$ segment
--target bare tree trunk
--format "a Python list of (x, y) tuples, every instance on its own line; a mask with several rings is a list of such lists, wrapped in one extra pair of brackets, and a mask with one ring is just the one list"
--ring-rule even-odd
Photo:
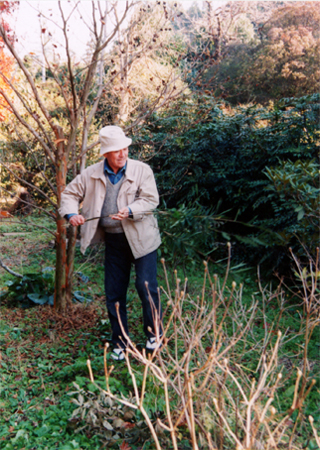
[(68, 235), (67, 258), (67, 265), (66, 282), (67, 284), (66, 289), (67, 303), (70, 304), (72, 300), (72, 292), (73, 282), (72, 284), (74, 269), (74, 263), (76, 244), (77, 232), (78, 228), (76, 227), (69, 226), (68, 231)]
[[(77, 227), (69, 227), (67, 230), (65, 219), (57, 213), (57, 227), (56, 250), (56, 265), (55, 288), (55, 293), (54, 308), (59, 311), (64, 312), (70, 304), (72, 299), (72, 282), (74, 270), (74, 262), (77, 231)], [(65, 171), (62, 163), (59, 171), (57, 168), (57, 183), (59, 187), (58, 178), (60, 175), (60, 185), (65, 187), (66, 183)], [(59, 204), (60, 206), (60, 201), (62, 190), (58, 190), (59, 196)]]
[(66, 238), (66, 232), (65, 219), (61, 217), (57, 211), (57, 224), (56, 247), (56, 261), (55, 282), (54, 305), (54, 309), (58, 311), (64, 312), (67, 308), (67, 267)]
[[(71, 14), (67, 14), (63, 9), (64, 2), (59, 1), (60, 21), (56, 24), (63, 33), (65, 58), (45, 50), (50, 34), (44, 27), (41, 34), (43, 62), (50, 73), (50, 85), (54, 86), (51, 93), (62, 102), (65, 120), (56, 125), (53, 112), (59, 106), (47, 92), (48, 86), (38, 84), (37, 77), (33, 73), (33, 68), (28, 68), (14, 47), (13, 41), (0, 20), (0, 37), (3, 44), (9, 51), (21, 70), (22, 82), (17, 84), (0, 69), (0, 81), (10, 88), (7, 92), (1, 82), (0, 91), (0, 100), (13, 114), (26, 133), (25, 143), (31, 152), (28, 142), (36, 142), (41, 150), (45, 163), (41, 173), (51, 190), (50, 194), (28, 181), (23, 180), (24, 185), (37, 191), (56, 211), (56, 250), (55, 309), (62, 311), (66, 309), (71, 298), (73, 263), (75, 252), (76, 229), (70, 229), (69, 243), (67, 247), (67, 233), (65, 220), (58, 213), (61, 202), (61, 195), (65, 188), (67, 171), (72, 169), (75, 177), (77, 165), (80, 161), (80, 173), (85, 167), (86, 153), (98, 143), (88, 145), (88, 141), (91, 137), (90, 127), (102, 98), (108, 99), (109, 92), (113, 93), (114, 84), (120, 78), (120, 93), (119, 119), (125, 122), (133, 113), (137, 115), (129, 128), (135, 128), (154, 112), (179, 96), (188, 87), (184, 82), (180, 89), (175, 86), (176, 80), (184, 78), (183, 74), (176, 74), (175, 69), (188, 53), (181, 54), (166, 76), (151, 73), (155, 78), (157, 94), (144, 104), (144, 92), (135, 96), (131, 88), (131, 69), (142, 56), (154, 55), (158, 48), (162, 52), (168, 49), (169, 39), (163, 45), (159, 34), (174, 22), (181, 14), (171, 8), (169, 13), (164, 1), (156, 16), (150, 11), (143, 14), (138, 1), (124, 1), (118, 17), (117, 2), (105, 2), (105, 10), (100, 6), (104, 3), (92, 1), (92, 15), (90, 25), (83, 20), (83, 24), (89, 28), (93, 44), (87, 63), (81, 63), (80, 78), (77, 66), (80, 62), (74, 63), (70, 46), (69, 29), (71, 15), (82, 2), (76, 2)], [(118, 34), (119, 38), (120, 63), (111, 64), (105, 53), (109, 53), (109, 46)], [(56, 187), (46, 175), (46, 161), (55, 167)], [(196, 52), (195, 61), (188, 63), (183, 71), (190, 72), (191, 67), (197, 68), (198, 60), (207, 49), (207, 45), (200, 55)], [(127, 32), (120, 32), (123, 26), (127, 27)], [(132, 17), (128, 15), (131, 9), (135, 13)], [(114, 67), (110, 73), (108, 68), (110, 64)], [(20, 175), (15, 175), (17, 180), (21, 180)], [(199, 75), (192, 82), (197, 83)], [(109, 56), (116, 59), (111, 51)], [(133, 40), (137, 33), (138, 41)], [(35, 155), (38, 169), (39, 164)], [(38, 17), (42, 17), (41, 10)], [(108, 18), (108, 31), (106, 27)]]
[(66, 151), (65, 153), (64, 134), (62, 128), (59, 126), (55, 126), (56, 142), (57, 146), (56, 157), (56, 173), (57, 195), (57, 215), (56, 222), (57, 226), (56, 239), (56, 262), (55, 283), (54, 304), (54, 308), (58, 311), (64, 312), (67, 308), (67, 243), (66, 239), (67, 235), (65, 219), (59, 215), (58, 209), (61, 203), (61, 195), (64, 190), (66, 185), (67, 164)]
[[(43, 85), (39, 86), (32, 69), (28, 69), (17, 52), (2, 20), (0, 20), (0, 41), (9, 51), (21, 70), (22, 83), (15, 83), (0, 67), (0, 98), (7, 109), (13, 113), (16, 119), (26, 132), (25, 143), (36, 141), (41, 148), (44, 157), (54, 166), (56, 186), (46, 176), (45, 167), (41, 172), (51, 189), (50, 195), (30, 182), (23, 180), (24, 185), (32, 188), (39, 192), (56, 210), (56, 268), (54, 306), (56, 310), (65, 311), (71, 298), (73, 263), (75, 253), (76, 229), (71, 229), (67, 248), (67, 233), (65, 220), (60, 215), (61, 195), (65, 188), (67, 171), (73, 168), (73, 175), (76, 176), (76, 164), (81, 161), (81, 171), (85, 166), (86, 152), (98, 143), (88, 145), (89, 128), (92, 123), (104, 90), (106, 80), (110, 86), (112, 82), (104, 79), (105, 68), (104, 51), (113, 40), (120, 28), (124, 25), (130, 9), (135, 7), (136, 1), (125, 1), (125, 6), (121, 8), (121, 14), (118, 18), (117, 2), (105, 3), (105, 11), (101, 6), (102, 2), (91, 1), (92, 11), (91, 24), (83, 23), (90, 30), (93, 46), (88, 63), (81, 71), (81, 80), (76, 77), (78, 63), (74, 65), (69, 38), (69, 19), (77, 9), (81, 2), (76, 2), (71, 14), (66, 14), (62, 6), (64, 2), (59, 2), (60, 22), (55, 25), (63, 32), (66, 64), (62, 63), (58, 54), (53, 54), (53, 61), (57, 57), (57, 63), (52, 63), (52, 55), (45, 52), (46, 40), (46, 28), (42, 29), (41, 35), (43, 62), (43, 68), (49, 70), (51, 74), (50, 82), (55, 86), (53, 90), (60, 97), (65, 109), (65, 135), (61, 125), (63, 121), (56, 125), (52, 110), (58, 106), (45, 94), (47, 87)], [(113, 17), (108, 35), (106, 25), (108, 16)], [(78, 139), (80, 129), (84, 130), (82, 138)], [(87, 99), (94, 93), (93, 103)], [(99, 77), (96, 76), (99, 63)], [(21, 180), (19, 176), (15, 175), (16, 179)], [(39, 17), (43, 17), (40, 10)], [(52, 35), (47, 30), (48, 36)]]

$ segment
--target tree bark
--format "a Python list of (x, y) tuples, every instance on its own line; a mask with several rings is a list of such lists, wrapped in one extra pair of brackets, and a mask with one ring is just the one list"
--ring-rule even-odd
[(72, 300), (72, 292), (73, 282), (72, 284), (74, 269), (74, 263), (76, 244), (77, 233), (78, 227), (69, 226), (68, 231), (68, 235), (67, 258), (67, 267), (66, 280), (67, 284), (66, 289), (67, 303), (70, 304)]
[(56, 262), (55, 281), (54, 304), (54, 309), (60, 312), (66, 311), (67, 307), (67, 267), (66, 238), (66, 228), (65, 219), (61, 217), (57, 211), (57, 221), (56, 244)]
[(64, 218), (60, 216), (58, 209), (59, 209), (61, 202), (61, 195), (64, 190), (66, 185), (67, 165), (67, 160), (64, 141), (65, 142), (63, 130), (58, 124), (54, 129), (56, 137), (56, 143), (57, 147), (55, 164), (56, 168), (57, 200), (57, 205), (56, 222), (57, 226), (56, 237), (56, 263), (55, 282), (54, 305), (54, 309), (61, 312), (65, 312), (68, 306), (67, 291), (67, 240), (66, 242), (67, 234), (66, 223)]

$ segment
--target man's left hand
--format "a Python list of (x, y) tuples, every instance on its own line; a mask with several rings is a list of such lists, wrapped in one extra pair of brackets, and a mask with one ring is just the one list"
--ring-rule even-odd
[(125, 207), (120, 210), (119, 210), (117, 214), (116, 214), (111, 217), (114, 220), (118, 220), (123, 221), (121, 220), (125, 219), (129, 217), (129, 209), (126, 207)]

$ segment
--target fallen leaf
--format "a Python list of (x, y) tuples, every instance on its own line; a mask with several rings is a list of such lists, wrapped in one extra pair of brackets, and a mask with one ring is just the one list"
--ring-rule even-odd
[(130, 421), (135, 418), (135, 413), (131, 410), (129, 410), (124, 413), (123, 418), (126, 422)]
[(10, 213), (6, 211), (0, 211), (0, 217), (12, 217)]
[(124, 440), (120, 446), (120, 450), (130, 450), (132, 449)]
[(110, 431), (113, 431), (114, 429), (113, 427), (108, 421), (104, 420), (103, 423), (104, 428), (105, 428)]
[(122, 419), (118, 418), (116, 418), (113, 422), (114, 429), (115, 428), (121, 428), (123, 426), (124, 422)]

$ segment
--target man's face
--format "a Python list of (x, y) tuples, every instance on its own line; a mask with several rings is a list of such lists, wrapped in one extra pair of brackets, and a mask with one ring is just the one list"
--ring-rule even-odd
[(116, 173), (125, 165), (128, 157), (128, 147), (117, 151), (109, 152), (103, 155), (106, 159), (107, 158), (108, 163), (112, 170)]

